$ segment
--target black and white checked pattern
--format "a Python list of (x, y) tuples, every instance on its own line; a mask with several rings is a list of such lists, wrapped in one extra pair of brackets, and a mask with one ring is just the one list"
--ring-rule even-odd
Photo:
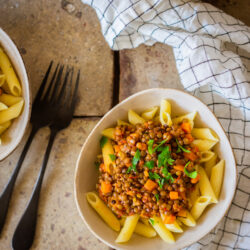
[(143, 43), (149, 45), (159, 42), (167, 44), (173, 47), (178, 71), (185, 89), (201, 99), (218, 117), (230, 140), (235, 153), (239, 175), (236, 195), (228, 212), (221, 223), (208, 235), (187, 249), (250, 249), (250, 115), (250, 28), (234, 18), (209, 4), (188, 0), (81, 0), (94, 8), (100, 20), (103, 34), (108, 43), (113, 50), (119, 50), (127, 48), (134, 48)]

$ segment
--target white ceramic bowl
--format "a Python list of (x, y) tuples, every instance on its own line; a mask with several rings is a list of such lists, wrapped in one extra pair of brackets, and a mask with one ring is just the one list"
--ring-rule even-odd
[[(198, 99), (183, 91), (172, 89), (158, 89), (157, 88), (143, 91), (131, 96), (116, 106), (105, 115), (98, 123), (87, 138), (79, 156), (77, 163), (75, 175), (75, 197), (79, 213), (90, 231), (103, 242), (116, 249), (141, 249), (145, 250), (158, 249), (179, 249), (188, 246), (202, 238), (214, 228), (224, 216), (230, 205), (235, 192), (237, 175), (234, 155), (230, 144), (224, 131), (219, 122), (207, 106)], [(197, 110), (198, 114), (195, 121), (196, 126), (208, 127), (213, 129), (218, 135), (220, 139), (220, 143), (215, 148), (221, 158), (225, 159), (225, 167), (224, 180), (218, 204), (209, 206), (202, 215), (194, 228), (186, 228), (183, 234), (175, 234), (176, 243), (172, 245), (167, 244), (158, 237), (149, 239), (134, 234), (127, 244), (116, 244), (115, 240), (118, 234), (108, 227), (88, 203), (87, 204), (85, 193), (94, 190), (98, 174), (94, 164), (97, 155), (100, 151), (99, 141), (101, 137), (101, 131), (106, 128), (115, 126), (117, 119), (127, 119), (127, 112), (130, 109), (140, 112), (150, 107), (159, 105), (161, 99), (169, 99), (172, 105), (172, 114), (177, 115), (184, 114), (192, 111)]]
[(29, 85), (28, 79), (25, 67), (22, 59), (18, 50), (13, 42), (7, 34), (0, 28), (0, 45), (4, 50), (7, 54), (17, 74), (21, 84), (22, 88), (22, 94), (25, 102), (23, 110), (21, 115), (17, 118), (3, 135), (2, 145), (0, 145), (0, 160), (1, 160), (8, 156), (17, 146), (20, 142), (23, 136), (29, 120), (30, 113), (31, 107)]

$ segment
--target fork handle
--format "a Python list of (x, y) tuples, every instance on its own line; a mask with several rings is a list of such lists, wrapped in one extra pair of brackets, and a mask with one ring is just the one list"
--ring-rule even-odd
[(0, 196), (0, 235), (3, 228), (7, 215), (10, 199), (13, 191), (14, 185), (20, 169), (24, 160), (28, 150), (35, 135), (39, 128), (34, 126), (33, 125), (32, 130), (26, 143), (21, 154), (16, 166), (9, 180)]
[(32, 193), (32, 195), (26, 208), (20, 220), (14, 233), (14, 235), (12, 239), (12, 248), (15, 250), (24, 250), (29, 249), (32, 245), (34, 239), (37, 219), (37, 215), (39, 199), (42, 183), (47, 164), (52, 147), (57, 131), (55, 130), (51, 130), (51, 132), (50, 136), (45, 155), (43, 161), (42, 166), (40, 170), (39, 175)]

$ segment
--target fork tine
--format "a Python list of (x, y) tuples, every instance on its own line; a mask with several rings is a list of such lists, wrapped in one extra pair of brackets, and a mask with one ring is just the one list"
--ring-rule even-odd
[(56, 77), (59, 66), (59, 63), (58, 63), (51, 79), (48, 87), (43, 97), (43, 100), (48, 100), (49, 93), (52, 86), (54, 82), (55, 78)]
[[(64, 95), (68, 79), (69, 74), (71, 70), (72, 69), (69, 69), (68, 65), (66, 71), (66, 72), (62, 86), (59, 94), (57, 99), (56, 100), (57, 102), (61, 102), (61, 100)], [(67, 99), (69, 98), (65, 98), (65, 100)], [(67, 94), (66, 96), (68, 96)]]
[(45, 88), (46, 83), (50, 72), (51, 70), (52, 64), (53, 66), (53, 61), (51, 61), (46, 73), (43, 79), (38, 91), (36, 96), (34, 100), (34, 103), (39, 101), (39, 99), (40, 99)]
[(77, 78), (76, 81), (74, 90), (72, 98), (71, 107), (71, 111), (74, 112), (75, 107), (76, 103), (78, 87), (79, 86), (80, 74), (80, 70), (78, 70)]

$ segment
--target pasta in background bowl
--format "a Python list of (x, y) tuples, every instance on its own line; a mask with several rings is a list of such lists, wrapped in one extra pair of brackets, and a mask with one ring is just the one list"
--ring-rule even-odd
[[(214, 228), (223, 217), (230, 205), (235, 192), (236, 182), (236, 168), (234, 156), (229, 142), (219, 122), (210, 110), (200, 101), (196, 98), (182, 91), (173, 89), (150, 89), (138, 93), (128, 98), (109, 111), (99, 122), (90, 134), (85, 143), (82, 149), (78, 159), (75, 176), (75, 196), (77, 205), (79, 212), (85, 223), (95, 236), (110, 246), (116, 249), (166, 249), (177, 249), (185, 247), (197, 241)], [(187, 227), (182, 234), (175, 234), (175, 244), (169, 244), (161, 240), (160, 237), (146, 238), (133, 233), (131, 240), (123, 244), (118, 244), (115, 242), (118, 234), (107, 226), (104, 222), (87, 202), (86, 197), (86, 193), (93, 191), (97, 182), (98, 172), (94, 165), (96, 159), (96, 155), (100, 153), (99, 141), (103, 130), (116, 125), (117, 120), (127, 120), (127, 113), (131, 108), (139, 114), (149, 108), (160, 105), (160, 100), (166, 99), (171, 103), (172, 109), (171, 117), (175, 117), (196, 111), (197, 111), (197, 116), (195, 120), (195, 127), (200, 128), (211, 128), (218, 136), (220, 142), (214, 147), (214, 151), (218, 154), (219, 158), (225, 160), (224, 180), (222, 184), (221, 193), (218, 200), (218, 203), (208, 206), (199, 219), (195, 227)], [(199, 129), (194, 131), (199, 134)]]
[(0, 113), (0, 130), (6, 130), (0, 136), (1, 137), (0, 154), (0, 160), (1, 160), (8, 156), (17, 146), (20, 142), (23, 136), (29, 120), (30, 112), (31, 108), (30, 99), (30, 95), (28, 79), (24, 64), (20, 55), (15, 45), (6, 33), (0, 28), (0, 80), (1, 88), (3, 91), (2, 95), (0, 95), (0, 102), (1, 108)]

